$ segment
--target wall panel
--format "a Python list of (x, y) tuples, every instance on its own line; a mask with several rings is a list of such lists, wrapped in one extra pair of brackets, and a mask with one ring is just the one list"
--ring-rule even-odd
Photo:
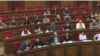
[(70, 5), (74, 4), (74, 1), (61, 1), (61, 5)]
[(25, 1), (25, 7), (29, 7), (40, 6), (45, 6), (45, 1)]
[(0, 1), (0, 9), (7, 8), (8, 7), (7, 2), (8, 1)]

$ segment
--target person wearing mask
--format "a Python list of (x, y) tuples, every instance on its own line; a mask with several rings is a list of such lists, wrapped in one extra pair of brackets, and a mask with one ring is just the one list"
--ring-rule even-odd
[(12, 20), (10, 23), (10, 26), (13, 27), (14, 26), (18, 26), (17, 22), (13, 19)]
[(54, 15), (55, 15), (59, 14), (58, 10), (55, 8), (54, 7), (53, 14)]
[(63, 28), (64, 32), (66, 30), (73, 30), (73, 28), (68, 24), (70, 23), (66, 23), (66, 24)]
[(43, 18), (43, 23), (49, 23), (51, 21), (45, 16), (44, 20)]
[(46, 10), (44, 13), (44, 15), (51, 15), (50, 11), (47, 9)]
[(24, 17), (26, 18), (24, 19), (22, 25), (28, 25), (30, 23), (28, 17)]
[(65, 8), (65, 11), (64, 9), (63, 14), (70, 14), (71, 13), (69, 9), (68, 11), (68, 8)]
[(38, 25), (36, 25), (35, 28), (35, 32), (36, 34), (40, 34), (42, 32)]
[(42, 23), (42, 22), (37, 16), (33, 23), (35, 24)]
[(99, 29), (99, 26), (97, 22), (95, 22), (97, 21), (93, 19), (93, 22), (90, 23), (90, 29)]
[(31, 34), (31, 32), (28, 32), (30, 31), (26, 29), (28, 28), (24, 28), (24, 30), (22, 32), (21, 36), (26, 36)]
[(79, 39), (80, 41), (87, 40), (87, 36), (86, 36), (84, 31), (81, 31), (83, 32), (79, 35)]
[(71, 39), (69, 32), (68, 32), (64, 35), (66, 36), (63, 36), (62, 42), (66, 41), (65, 42), (72, 40)]
[(89, 17), (90, 20), (95, 19), (96, 19), (94, 13), (91, 13), (91, 15)]
[(33, 44), (32, 47), (32, 48), (42, 46), (46, 44), (39, 39), (40, 38), (36, 38), (36, 39)]
[(57, 31), (56, 33), (55, 31), (53, 36), (50, 36), (49, 40), (48, 38), (48, 41), (51, 45), (54, 44), (60, 43), (60, 38), (57, 34)]
[(96, 34), (94, 37), (94, 42), (96, 40), (100, 40), (100, 33)]
[(76, 24), (76, 29), (81, 30), (81, 29), (85, 29), (85, 24), (81, 22), (83, 21), (81, 20), (78, 21), (80, 22)]
[(54, 22), (52, 22), (48, 29), (50, 31), (56, 31), (57, 29), (57, 27)]
[(57, 15), (54, 21), (55, 22), (57, 22), (62, 21), (60, 15)]
[(0, 20), (0, 28), (4, 28), (8, 26), (1, 21), (3, 20)]
[(23, 42), (20, 46), (19, 50), (22, 51), (27, 51), (32, 48), (30, 39), (27, 39), (27, 40)]
[(70, 14), (66, 14), (64, 17), (64, 21), (71, 21), (71, 16), (68, 15)]

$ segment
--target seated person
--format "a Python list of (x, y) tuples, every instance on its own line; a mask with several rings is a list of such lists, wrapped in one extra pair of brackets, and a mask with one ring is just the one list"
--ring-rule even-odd
[(60, 43), (60, 38), (57, 34), (57, 32), (54, 32), (54, 35), (49, 38), (48, 41), (51, 45), (54, 44)]
[(68, 15), (70, 14), (66, 14), (64, 17), (64, 21), (71, 21), (71, 16)]
[(81, 31), (83, 32), (79, 35), (79, 39), (80, 41), (87, 40), (87, 36), (86, 36), (84, 31)]
[(27, 39), (26, 41), (22, 43), (19, 49), (21, 51), (27, 51), (32, 48), (30, 39)]
[(45, 43), (43, 42), (38, 38), (37, 37), (32, 46), (32, 48), (45, 45)]
[(57, 16), (54, 21), (55, 22), (57, 22), (62, 21), (60, 15), (57, 15)]
[(73, 28), (68, 24), (70, 23), (66, 23), (66, 24), (63, 28), (64, 32), (66, 30), (73, 30)]
[(37, 16), (33, 23), (35, 24), (42, 23), (42, 22)]
[(21, 36), (26, 36), (31, 34), (31, 32), (28, 32), (30, 31), (26, 29), (28, 28), (24, 28), (24, 32), (23, 30)]
[(99, 26), (97, 22), (95, 22), (97, 21), (93, 19), (93, 22), (90, 23), (90, 29), (99, 29)]
[(36, 34), (40, 34), (42, 32), (38, 25), (36, 25), (35, 28), (35, 32)]
[(0, 28), (3, 28), (8, 26), (1, 21), (3, 20), (0, 20)]
[(94, 37), (94, 40), (100, 40), (100, 33), (98, 35), (97, 33)]
[(44, 20), (43, 18), (43, 23), (49, 23), (51, 21), (45, 16)]
[(71, 13), (69, 9), (68, 11), (68, 8), (65, 8), (64, 12), (63, 10), (63, 14), (67, 14)]
[(57, 29), (57, 27), (54, 22), (52, 22), (48, 29), (50, 31), (56, 31)]
[(83, 21), (81, 20), (78, 21), (80, 22), (76, 24), (76, 29), (81, 30), (81, 29), (85, 29), (85, 24), (81, 22)]
[(55, 8), (54, 7), (53, 14), (54, 15), (55, 15), (59, 14), (58, 10)]
[(24, 17), (26, 18), (24, 19), (22, 25), (28, 25), (30, 23), (28, 17)]
[(44, 13), (44, 15), (51, 15), (50, 11), (47, 9), (46, 10)]
[(17, 22), (13, 19), (12, 20), (10, 23), (11, 28), (13, 26), (18, 26)]
[(62, 42), (66, 41), (65, 42), (72, 40), (71, 39), (69, 32), (67, 32), (65, 36), (63, 36)]
[(91, 15), (89, 17), (90, 20), (95, 19), (96, 19), (94, 13), (91, 13)]

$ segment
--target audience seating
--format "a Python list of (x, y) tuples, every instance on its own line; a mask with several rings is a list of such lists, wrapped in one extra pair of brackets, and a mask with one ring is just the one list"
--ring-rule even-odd
[(30, 13), (24, 13), (24, 17), (29, 17), (30, 15)]
[(4, 8), (4, 12), (10, 12), (10, 9), (8, 8)]
[(44, 6), (45, 9), (50, 9), (50, 6)]
[(32, 27), (32, 33), (35, 34), (35, 30), (34, 32), (35, 28), (36, 27)]
[(72, 7), (78, 7), (77, 4), (72, 4)]
[(23, 33), (21, 32), (25, 30), (24, 29), (20, 29), (20, 35)]
[(8, 27), (10, 26), (10, 22), (12, 21), (6, 21), (7, 28)]
[(90, 23), (88, 23), (88, 29), (90, 29)]
[(33, 45), (33, 44), (35, 40), (36, 39), (31, 39), (31, 45)]
[(83, 7), (87, 7), (87, 5), (86, 4), (82, 4), (79, 6)]
[(33, 16), (39, 16), (41, 14), (38, 12), (33, 12)]
[(15, 11), (22, 11), (22, 8), (20, 7), (16, 7)]
[[(79, 35), (78, 33), (78, 41), (79, 39), (80, 33)], [(85, 35), (87, 36), (86, 33)]]
[(7, 19), (7, 15), (0, 15), (0, 19)]
[(28, 10), (32, 10), (32, 8), (31, 7), (27, 7), (24, 9)]
[(13, 32), (14, 31), (4, 31), (4, 38), (7, 39), (5, 38), (10, 38), (14, 37)]
[(64, 5), (61, 7), (65, 8), (68, 8), (68, 5)]
[(60, 37), (61, 41), (63, 40), (63, 36), (66, 34), (61, 34), (61, 39)]
[(18, 14), (12, 14), (11, 17), (14, 18), (18, 18)]
[(53, 8), (59, 8), (59, 5), (54, 5)]
[(24, 20), (20, 20), (20, 25), (22, 25), (23, 21)]
[(76, 16), (76, 20), (83, 20), (83, 16)]
[(62, 31), (63, 29), (63, 27), (67, 24), (62, 24), (60, 25), (61, 29)]
[(91, 9), (85, 9), (85, 13), (91, 13)]
[(91, 15), (87, 15), (87, 19), (89, 19), (89, 16)]
[(41, 9), (41, 6), (35, 6), (35, 9)]
[(75, 11), (74, 9), (74, 13), (81, 13), (81, 10), (80, 9), (76, 9)]

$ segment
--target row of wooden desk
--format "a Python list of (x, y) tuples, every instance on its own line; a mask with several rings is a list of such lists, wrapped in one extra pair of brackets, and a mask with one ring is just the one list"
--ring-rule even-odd
[[(48, 39), (52, 34), (53, 36), (53, 32), (49, 32), (51, 33), (45, 33), (37, 34), (33, 34), (26, 36), (17, 36), (10, 39), (4, 39), (4, 45), (5, 53), (7, 54), (14, 53), (14, 43), (20, 41), (25, 41), (27, 38), (32, 39), (36, 39), (34, 38), (39, 37), (41, 41), (46, 42), (44, 43), (48, 44)], [(88, 29), (84, 30), (76, 30), (62, 31), (57, 31), (58, 33), (59, 38), (61, 35), (62, 34), (66, 34), (64, 33), (69, 32), (72, 39), (72, 41), (78, 41), (79, 37), (78, 39), (78, 34), (82, 33), (81, 32), (81, 31), (85, 31), (86, 35), (87, 35), (87, 39), (92, 40), (93, 40), (95, 34), (100, 33), (100, 29)]]
[(57, 45), (49, 46), (41, 48), (34, 49), (28, 50), (30, 51), (25, 51), (18, 54), (16, 55), (19, 56), (100, 56), (100, 41), (93, 41), (91, 42), (82, 42), (70, 43)]

